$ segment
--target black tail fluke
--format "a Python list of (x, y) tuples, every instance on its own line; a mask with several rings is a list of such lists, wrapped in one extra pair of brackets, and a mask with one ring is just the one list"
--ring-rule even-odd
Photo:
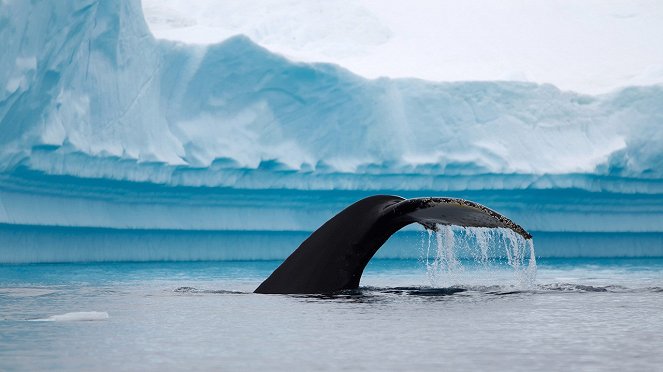
[(372, 257), (391, 235), (405, 226), (417, 222), (429, 229), (434, 229), (437, 224), (511, 229), (525, 238), (530, 239), (531, 235), (518, 225), (500, 214), (474, 202), (452, 198), (425, 198), (405, 199), (397, 196), (377, 195), (360, 200), (345, 209), (324, 224), (309, 237), (256, 289), (255, 293), (294, 294), (326, 293), (346, 289), (357, 288), (364, 269)]

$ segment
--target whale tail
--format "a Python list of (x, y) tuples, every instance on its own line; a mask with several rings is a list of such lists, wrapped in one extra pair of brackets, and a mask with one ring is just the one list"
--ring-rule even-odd
[(349, 206), (324, 224), (314, 232), (256, 289), (255, 293), (278, 294), (299, 294), (326, 293), (341, 290), (358, 288), (361, 276), (365, 267), (377, 251), (395, 232), (412, 223), (418, 223), (429, 229), (435, 230), (437, 224), (495, 228), (509, 228), (527, 239), (531, 239), (531, 235), (521, 227), (502, 215), (477, 203), (461, 199), (435, 197), (407, 199), (398, 196), (376, 195), (361, 200)]

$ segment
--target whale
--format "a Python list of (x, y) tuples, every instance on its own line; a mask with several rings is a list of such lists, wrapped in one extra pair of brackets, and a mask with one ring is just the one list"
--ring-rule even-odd
[(312, 294), (329, 293), (345, 290), (357, 289), (365, 267), (373, 256), (394, 233), (410, 224), (417, 223), (430, 230), (436, 230), (438, 225), (453, 225), (469, 227), (505, 228), (512, 230), (526, 239), (533, 238), (526, 230), (501, 214), (478, 203), (463, 199), (443, 197), (430, 197), (406, 199), (396, 195), (376, 195), (362, 199), (347, 207), (329, 220), (311, 234), (269, 277), (260, 284), (254, 293), (271, 294)]

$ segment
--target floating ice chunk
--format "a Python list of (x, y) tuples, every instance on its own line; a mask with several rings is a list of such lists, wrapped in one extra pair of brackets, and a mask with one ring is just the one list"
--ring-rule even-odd
[(73, 312), (62, 314), (50, 316), (46, 318), (31, 320), (34, 321), (94, 321), (98, 321), (105, 320), (109, 318), (109, 314), (106, 312), (88, 311), (90, 312)]

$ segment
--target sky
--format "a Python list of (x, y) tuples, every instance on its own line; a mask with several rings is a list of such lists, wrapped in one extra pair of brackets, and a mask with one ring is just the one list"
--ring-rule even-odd
[(143, 0), (144, 13), (152, 32), (159, 38), (199, 44), (217, 43), (237, 34), (243, 34), (265, 47), (296, 61), (336, 63), (367, 78), (388, 77), (412, 77), (435, 81), (511, 80), (553, 84), (561, 89), (590, 94), (608, 93), (625, 86), (663, 84), (663, 1), (559, 0), (452, 1), (398, 0), (242, 0), (224, 1), (202, 0)]

